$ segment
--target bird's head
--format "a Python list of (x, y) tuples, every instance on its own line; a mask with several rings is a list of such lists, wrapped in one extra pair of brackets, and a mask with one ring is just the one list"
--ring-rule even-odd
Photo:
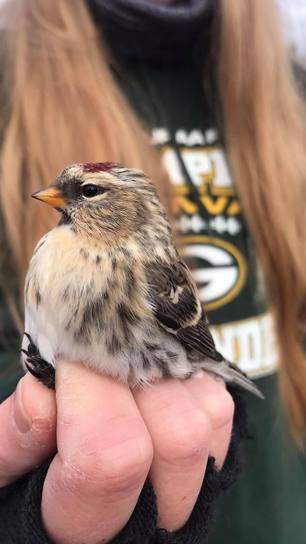
[(62, 213), (61, 223), (71, 223), (74, 229), (80, 233), (100, 238), (111, 237), (120, 238), (128, 236), (150, 221), (158, 221), (157, 215), (164, 214), (153, 185), (143, 172), (105, 161), (104, 163), (92, 163), (74, 164), (65, 168), (51, 185), (45, 189), (32, 194), (33, 197), (49, 204)]

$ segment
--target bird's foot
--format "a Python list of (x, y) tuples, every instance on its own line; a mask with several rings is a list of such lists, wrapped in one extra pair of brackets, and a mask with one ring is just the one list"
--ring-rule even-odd
[(26, 360), (25, 365), (29, 372), (39, 380), (43, 384), (50, 389), (55, 389), (55, 370), (53, 366), (42, 358), (38, 349), (32, 340), (30, 335), (28, 333), (24, 333), (27, 338), (29, 342), (26, 350), (21, 348), (21, 352), (26, 355)]

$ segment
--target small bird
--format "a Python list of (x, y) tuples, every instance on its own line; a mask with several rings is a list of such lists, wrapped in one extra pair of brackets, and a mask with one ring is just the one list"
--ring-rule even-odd
[(88, 367), (126, 383), (132, 387), (150, 382), (163, 377), (185, 379), (202, 370), (210, 372), (261, 397), (260, 391), (240, 370), (217, 351), (191, 273), (175, 248), (170, 223), (152, 182), (142, 171), (107, 162), (76, 164), (66, 167), (48, 188), (34, 193), (33, 197), (51, 205), (62, 214), (59, 223), (38, 242), (30, 262), (25, 284), (25, 331), (22, 348), (24, 365), (47, 386), (54, 387), (55, 366), (60, 358), (82, 362)]

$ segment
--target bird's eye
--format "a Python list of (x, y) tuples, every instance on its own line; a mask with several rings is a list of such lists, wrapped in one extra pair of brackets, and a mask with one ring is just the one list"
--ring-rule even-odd
[(85, 198), (90, 198), (94, 197), (99, 194), (99, 193), (104, 192), (103, 189), (93, 184), (87, 184), (83, 186), (82, 185), (81, 189), (83, 196), (87, 197)]

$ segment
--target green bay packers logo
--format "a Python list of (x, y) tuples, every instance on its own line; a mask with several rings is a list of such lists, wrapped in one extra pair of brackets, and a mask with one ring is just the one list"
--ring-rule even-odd
[(182, 252), (183, 256), (193, 263), (193, 276), (197, 284), (201, 301), (204, 303), (207, 310), (215, 310), (225, 305), (235, 298), (241, 292), (246, 280), (246, 263), (244, 258), (240, 251), (232, 244), (222, 239), (199, 235), (200, 236), (186, 236), (180, 238), (180, 243), (183, 247)]

